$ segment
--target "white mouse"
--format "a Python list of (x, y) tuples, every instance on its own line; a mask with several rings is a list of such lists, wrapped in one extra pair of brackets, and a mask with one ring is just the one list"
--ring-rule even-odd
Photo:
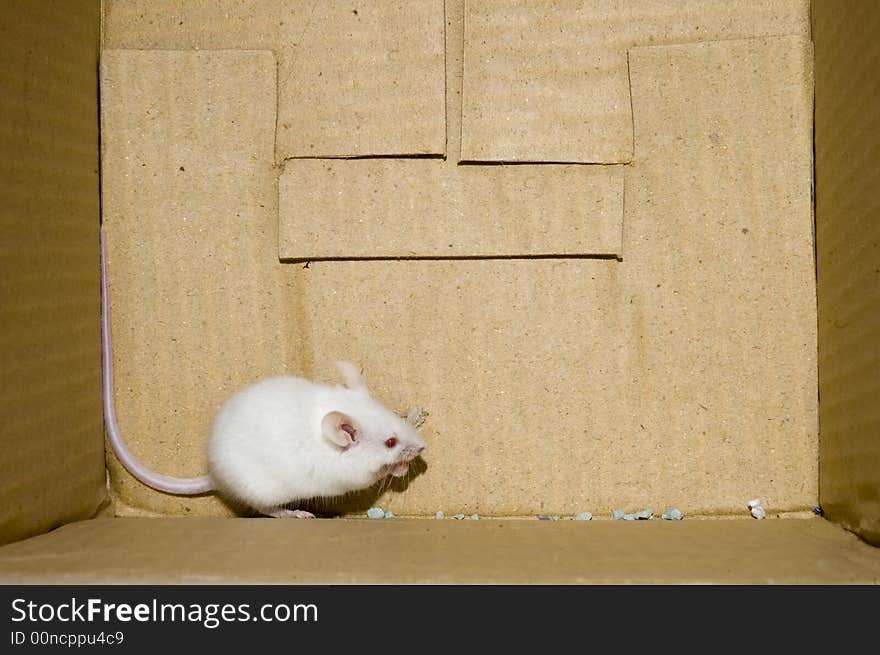
[(269, 515), (290, 515), (282, 508), (293, 501), (325, 496), (336, 496), (369, 487), (386, 476), (404, 477), (412, 460), (424, 451), (426, 445), (413, 426), (371, 398), (356, 368), (348, 362), (338, 362), (338, 367), (346, 383), (345, 388), (317, 384), (298, 377), (275, 377), (258, 382), (239, 391), (225, 402), (215, 417), (208, 449), (210, 477), (220, 494)]
[(236, 392), (224, 402), (214, 419), (208, 446), (209, 475), (197, 478), (178, 478), (155, 473), (136, 458), (121, 439), (115, 415), (108, 290), (103, 229), (101, 233), (103, 393), (108, 440), (121, 463), (138, 480), (159, 491), (179, 495), (196, 495), (214, 491), (235, 505), (278, 517), (313, 517), (311, 513), (286, 507), (307, 499), (336, 496), (367, 488), (387, 476), (405, 476), (411, 462), (425, 450), (425, 443), (414, 426), (415, 414), (407, 421), (372, 399), (357, 368), (349, 362), (336, 362), (346, 386), (323, 385), (298, 377), (286, 376), (263, 379)]

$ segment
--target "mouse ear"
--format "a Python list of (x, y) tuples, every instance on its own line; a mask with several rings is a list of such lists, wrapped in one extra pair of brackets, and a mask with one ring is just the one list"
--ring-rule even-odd
[(362, 378), (360, 372), (356, 366), (350, 362), (344, 361), (337, 361), (335, 364), (344, 381), (346, 388), (356, 391), (362, 392), (366, 394), (368, 393), (367, 387)]
[(321, 423), (322, 433), (328, 440), (342, 448), (347, 448), (357, 441), (360, 432), (350, 417), (338, 411), (331, 411), (324, 416)]

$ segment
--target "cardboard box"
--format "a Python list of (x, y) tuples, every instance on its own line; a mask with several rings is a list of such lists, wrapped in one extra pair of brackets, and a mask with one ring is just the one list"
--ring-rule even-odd
[[(464, 0), (357, 3), (114, 0), (55, 3), (4, 2), (3, 193), (3, 451), (0, 467), (0, 579), (7, 582), (638, 582), (877, 583), (880, 579), (879, 316), (876, 144), (879, 10), (869, 2), (849, 2), (845, 11), (821, 1), (469, 2)], [(241, 518), (214, 496), (183, 498), (155, 492), (132, 478), (103, 446), (100, 385), (98, 231), (101, 221), (107, 237), (118, 424), (134, 453), (156, 471), (181, 477), (204, 474), (208, 427), (218, 405), (240, 385), (269, 374), (290, 373), (331, 382), (333, 359), (359, 361), (375, 396), (395, 410), (419, 403), (430, 412), (422, 432), (430, 447), (417, 476), (377, 497), (377, 489), (326, 505), (344, 517), (313, 522)], [(607, 521), (612, 508), (662, 510), (669, 504), (684, 510), (683, 521)], [(371, 503), (395, 511), (395, 520), (361, 519)], [(433, 520), (436, 510), (482, 515), (481, 521)], [(752, 520), (745, 503), (761, 497), (769, 518)], [(593, 511), (591, 522), (566, 520), (579, 511)], [(389, 570), (387, 553), (408, 554)]]

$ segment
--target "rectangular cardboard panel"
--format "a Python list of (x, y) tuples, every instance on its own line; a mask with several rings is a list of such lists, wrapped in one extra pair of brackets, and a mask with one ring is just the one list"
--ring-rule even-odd
[(815, 2), (813, 17), (816, 54), (816, 220), (818, 283), (820, 416), (820, 501), (828, 516), (880, 546), (880, 324), (880, 138), (880, 46), (876, 37), (880, 30), (880, 5), (869, 0), (846, 3), (846, 12), (832, 2)]
[(686, 487), (701, 497), (725, 494), (733, 510), (736, 495), (759, 497), (772, 504), (803, 507), (814, 502), (817, 494), (817, 409), (815, 299), (811, 199), (811, 53), (809, 41), (796, 36), (634, 49), (629, 52), (635, 122), (636, 154), (627, 176), (624, 250), (639, 282), (630, 297), (640, 315), (638, 336), (640, 396), (631, 396), (634, 410), (647, 413), (641, 424), (664, 434), (653, 457), (669, 458), (671, 467), (685, 477)]
[(615, 255), (620, 252), (623, 215), (623, 169), (619, 166), (450, 166), (433, 159), (363, 159), (339, 161), (315, 160), (289, 160), (280, 179), (280, 257), (287, 259), (308, 259), (322, 257), (390, 257), (507, 256), (559, 254)]
[(262, 519), (217, 519), (194, 517), (187, 519), (115, 519), (73, 524), (38, 538), (0, 548), (0, 583), (234, 584), (421, 584), (543, 584), (682, 584), (863, 584), (880, 583), (880, 553), (831, 523), (820, 518), (776, 520), (592, 521), (483, 520), (467, 521), (420, 519), (311, 521)]
[[(261, 376), (286, 371), (288, 344), (295, 342), (294, 326), (283, 303), (281, 268), (277, 258), (277, 191), (274, 172), (275, 60), (267, 51), (137, 51), (105, 50), (102, 58), (103, 210), (108, 240), (108, 260), (115, 372), (115, 394), (120, 430), (131, 448), (148, 466), (164, 474), (188, 477), (206, 473), (205, 451), (211, 420), (219, 404), (236, 388)], [(185, 513), (189, 511), (226, 512), (213, 498), (177, 498), (149, 491), (125, 472), (111, 456), (109, 461), (115, 494), (125, 503), (137, 498), (149, 510)]]
[(99, 48), (100, 4), (97, 0), (60, 3), (46, 1), (12, 0), (0, 3), (0, 34), (3, 46), (0, 67), (0, 291), (0, 543), (20, 539), (68, 522), (92, 516), (107, 499), (103, 451), (100, 373), (98, 233), (99, 226), (97, 61)]
[(503, 0), (489, 0), (485, 2), (467, 2), (465, 16), (461, 159), (467, 161), (626, 163), (632, 156), (632, 120), (625, 50), (584, 44), (584, 33), (590, 31), (590, 17), (580, 0), (545, 0), (526, 3)]
[(375, 0), (354, 6), (349, 0), (327, 0), (313, 3), (303, 25), (286, 20), (279, 28), (280, 40), (286, 47), (279, 52), (278, 157), (329, 157), (379, 155), (441, 155), (445, 153), (444, 0)]

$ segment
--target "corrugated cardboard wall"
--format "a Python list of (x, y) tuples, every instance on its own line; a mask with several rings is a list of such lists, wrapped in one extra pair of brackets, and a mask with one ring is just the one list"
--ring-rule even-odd
[(817, 57), (815, 127), (816, 177), (816, 223), (818, 284), (820, 416), (820, 498), (827, 515), (873, 543), (880, 545), (880, 163), (880, 43), (880, 5), (872, 0), (856, 0), (842, 4), (831, 0), (817, 0), (813, 7), (813, 31)]
[[(397, 513), (429, 514), (439, 508), (491, 514), (557, 513), (674, 502), (690, 513), (743, 512), (746, 500), (759, 495), (772, 512), (805, 509), (817, 499), (815, 317), (810, 204), (810, 57), (806, 48), (807, 4), (802, 1), (710, 3), (700, 1), (615, 3), (598, 1), (582, 5), (596, 16), (594, 33), (569, 35), (625, 52), (636, 46), (713, 41), (721, 43), (642, 48), (633, 68), (635, 156), (625, 175), (623, 261), (590, 259), (509, 259), (402, 261), (325, 261), (283, 266), (278, 319), (284, 344), (266, 340), (253, 359), (324, 381), (335, 380), (330, 360), (347, 357), (362, 363), (375, 395), (397, 410), (417, 402), (432, 412), (423, 430), (429, 443), (428, 469), (404, 490), (381, 499)], [(135, 451), (166, 474), (198, 474), (210, 413), (223, 389), (215, 384), (199, 393), (198, 378), (220, 380), (239, 333), (252, 315), (262, 323), (273, 304), (254, 308), (243, 284), (224, 300), (204, 297), (200, 310), (190, 310), (171, 276), (158, 286), (121, 284), (114, 291), (114, 302), (162, 306), (163, 293), (178, 308), (154, 326), (113, 316), (123, 328), (140, 332), (116, 356), (133, 362), (117, 379), (120, 419)], [(292, 0), (253, 3), (107, 2), (107, 48), (273, 49), (280, 71), (305, 40), (310, 5)], [(117, 263), (147, 283), (151, 275), (137, 271), (139, 259), (157, 255), (193, 285), (212, 285), (216, 269), (207, 256), (224, 236), (182, 225), (204, 203), (214, 207), (216, 190), (200, 184), (186, 197), (177, 168), (155, 153), (161, 176), (149, 184), (155, 199), (166, 185), (186, 203), (156, 212), (165, 228), (134, 226), (141, 235), (116, 255)], [(447, 167), (456, 167), (461, 146), (465, 6), (453, 0), (445, 3)], [(150, 493), (114, 469), (124, 512), (225, 512), (224, 507)], [(260, 259), (276, 228), (268, 211), (237, 234)], [(167, 236), (177, 233), (214, 243), (193, 260), (179, 244), (167, 255)], [(186, 400), (184, 411), (136, 397), (132, 391), (151, 378), (163, 398)], [(246, 277), (258, 270), (240, 261), (222, 275)], [(237, 361), (236, 375), (261, 374), (261, 365)], [(230, 346), (224, 353), (199, 348), (200, 337)], [(136, 372), (136, 360), (154, 367), (148, 377)], [(252, 93), (243, 74), (240, 81), (242, 96)], [(200, 163), (214, 167), (208, 149)]]
[(100, 386), (98, 229), (99, 223), (98, 126), (97, 66), (101, 17), (99, 0), (57, 3), (50, 0), (5, 0), (0, 5), (0, 175), (0, 374), (0, 543), (43, 532), (63, 523), (92, 516), (106, 498)]

